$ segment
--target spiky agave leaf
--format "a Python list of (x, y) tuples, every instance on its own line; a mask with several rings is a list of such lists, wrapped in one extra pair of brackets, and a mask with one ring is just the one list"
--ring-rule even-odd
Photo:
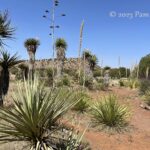
[(25, 81), (21, 84), (20, 82), (18, 85), (17, 91), (15, 92), (13, 97), (14, 101), (14, 108), (11, 110), (4, 108), (0, 108), (0, 119), (3, 119), (0, 123), (0, 141), (12, 141), (12, 139), (16, 141), (19, 140), (25, 141), (25, 140), (34, 142), (33, 143), (34, 148), (35, 146), (39, 140), (41, 146), (43, 145), (45, 137), (46, 138), (48, 138), (45, 133), (51, 128), (66, 111), (77, 103), (80, 99), (77, 94), (78, 93), (74, 93), (68, 89), (54, 89), (46, 91), (44, 88), (44, 86), (40, 84), (38, 79), (36, 76), (33, 81), (31, 80)]

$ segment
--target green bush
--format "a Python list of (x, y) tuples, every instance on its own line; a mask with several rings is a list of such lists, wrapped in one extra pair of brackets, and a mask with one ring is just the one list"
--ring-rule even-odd
[(150, 106), (150, 90), (147, 90), (145, 93), (144, 98), (144, 102), (148, 105)]
[(73, 110), (78, 111), (82, 113), (86, 111), (88, 109), (89, 105), (90, 98), (86, 93), (82, 92), (80, 93), (79, 94), (80, 100), (73, 108)]
[(40, 77), (46, 77), (46, 72), (47, 74), (46, 69), (42, 68), (43, 69), (36, 69), (36, 71), (35, 71), (38, 75)]
[(92, 108), (93, 123), (97, 125), (102, 125), (102, 127), (106, 127), (118, 130), (118, 131), (127, 124), (127, 122), (126, 120), (129, 116), (129, 111), (127, 107), (118, 103), (117, 98), (115, 95), (110, 95), (108, 96), (102, 97), (100, 102), (97, 102)]
[(143, 80), (140, 80), (140, 84), (139, 89), (141, 95), (144, 95), (146, 91), (150, 90), (150, 80), (145, 80), (147, 79)]
[(150, 60), (150, 54), (147, 55), (141, 58), (139, 65), (139, 77), (142, 78), (146, 78), (147, 75), (149, 79), (150, 77), (150, 69), (149, 70), (148, 74), (145, 72), (147, 72), (147, 68), (150, 68)]
[(95, 77), (100, 77), (101, 75), (101, 69), (97, 68), (95, 70), (94, 68), (93, 75)]
[(83, 74), (81, 74), (80, 79), (80, 85), (82, 86), (84, 83), (85, 87), (87, 87), (89, 89), (93, 89), (93, 81), (92, 77), (90, 77), (86, 75), (85, 74), (85, 78)]
[[(46, 74), (48, 78), (52, 78), (53, 76), (53, 68), (47, 68), (46, 70)], [(56, 68), (54, 68), (54, 75), (56, 75)]]
[(119, 80), (119, 83), (120, 87), (126, 86), (125, 85), (123, 80)]
[(72, 69), (65, 69), (65, 67), (63, 71), (66, 75), (67, 74), (72, 77), (75, 77), (76, 73), (76, 70)]
[(70, 80), (68, 76), (69, 75), (63, 75), (62, 79), (61, 80), (57, 82), (57, 86), (70, 86), (71, 82), (70, 84)]
[(135, 89), (138, 88), (140, 83), (139, 83), (138, 79), (134, 78), (130, 78), (129, 80), (128, 78), (127, 85), (127, 86), (131, 88), (131, 89)]

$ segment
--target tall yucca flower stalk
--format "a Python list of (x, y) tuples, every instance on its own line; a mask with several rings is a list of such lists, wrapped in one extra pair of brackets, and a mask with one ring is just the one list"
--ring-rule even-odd
[(68, 89), (59, 89), (45, 90), (43, 84), (39, 83), (39, 79), (35, 76), (33, 80), (24, 80), (23, 84), (21, 81), (18, 85), (17, 91), (15, 92), (13, 97), (14, 101), (14, 109), (0, 108), (0, 120), (1, 118), (0, 127), (0, 142), (23, 141), (27, 141), (31, 142), (31, 149), (42, 150), (40, 149), (49, 150), (47, 149), (53, 150), (53, 145), (51, 145), (51, 140), (53, 140), (51, 136), (53, 132), (53, 128), (56, 122), (60, 119), (62, 115), (78, 102), (80, 99), (77, 92), (73, 92)]
[(83, 35), (84, 23), (84, 19), (81, 24), (80, 31), (80, 36), (79, 45), (78, 56), (79, 70), (79, 80), (80, 82), (81, 68), (81, 51), (82, 47)]

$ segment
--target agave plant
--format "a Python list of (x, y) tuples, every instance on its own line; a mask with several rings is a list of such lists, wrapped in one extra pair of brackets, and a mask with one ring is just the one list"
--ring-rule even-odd
[(57, 79), (59, 80), (62, 74), (63, 66), (64, 66), (65, 52), (67, 48), (67, 44), (65, 40), (62, 38), (58, 38), (55, 43), (56, 51), (57, 58), (58, 62), (57, 69)]
[(127, 106), (121, 105), (118, 103), (115, 95), (107, 95), (109, 96), (102, 97), (101, 101), (96, 103), (92, 108), (92, 111), (93, 121), (95, 124), (102, 125), (102, 127), (107, 127), (113, 129), (119, 130), (127, 124), (126, 119), (129, 117), (130, 113)]
[(15, 92), (13, 97), (14, 101), (14, 108), (10, 110), (6, 108), (0, 108), (0, 120), (1, 118), (0, 127), (0, 141), (30, 141), (31, 143), (31, 149), (41, 150), (42, 149), (46, 150), (50, 149), (51, 150), (53, 149), (53, 145), (51, 145), (51, 135), (53, 132), (53, 127), (58, 120), (65, 112), (77, 103), (80, 99), (77, 95), (79, 94), (75, 93), (74, 93), (68, 89), (59, 89), (45, 90), (43, 84), (42, 86), (37, 77), (33, 77), (35, 78), (32, 80), (24, 80), (23, 84), (21, 81), (18, 85), (17, 91)]
[(24, 46), (28, 49), (27, 50), (29, 57), (29, 77), (32, 78), (33, 78), (34, 68), (35, 58), (35, 54), (37, 49), (40, 44), (39, 40), (32, 38), (28, 39), (24, 42)]
[(9, 39), (11, 39), (14, 33), (15, 29), (16, 28), (11, 27), (10, 23), (11, 23), (8, 17), (8, 12), (6, 11), (3, 13), (0, 12), (0, 47), (1, 47), (5, 44), (4, 41), (4, 40)]

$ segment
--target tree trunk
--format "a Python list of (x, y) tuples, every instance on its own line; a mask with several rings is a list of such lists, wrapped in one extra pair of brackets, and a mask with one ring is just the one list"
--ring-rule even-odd
[(2, 91), (3, 95), (6, 95), (8, 91), (9, 87), (9, 83), (10, 77), (9, 76), (9, 72), (8, 68), (4, 68), (6, 69), (3, 69), (3, 79), (2, 83), (3, 81)]
[(2, 86), (3, 82), (3, 70), (1, 66), (0, 68), (0, 106), (3, 106), (3, 99), (2, 88), (3, 84)]
[(28, 54), (29, 52), (29, 79), (33, 79), (34, 75), (34, 66), (35, 58), (35, 54), (33, 52), (29, 51)]
[(59, 82), (61, 80), (63, 73), (64, 62), (65, 56), (65, 52), (64, 48), (60, 47), (57, 49), (57, 82)]

